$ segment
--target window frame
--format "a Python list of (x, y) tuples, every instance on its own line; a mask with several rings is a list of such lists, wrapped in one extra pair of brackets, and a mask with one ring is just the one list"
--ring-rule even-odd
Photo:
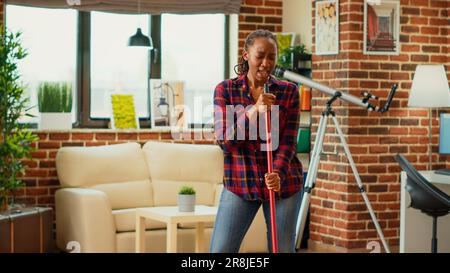
[[(110, 127), (110, 118), (95, 118), (91, 117), (91, 83), (90, 79), (91, 73), (90, 65), (91, 57), (91, 13), (87, 12), (79, 11), (78, 26), (77, 65), (77, 106), (78, 110), (77, 115), (77, 121), (73, 127), (76, 128), (106, 128)], [(149, 116), (139, 118), (140, 128), (150, 128), (151, 124), (150, 113), (149, 109)], [(148, 65), (147, 72), (147, 93), (149, 88), (149, 77), (151, 69)], [(151, 107), (149, 98), (147, 98), (148, 107)], [(146, 58), (150, 58), (150, 53), (148, 53)], [(148, 22), (150, 27), (151, 22)]]
[[(76, 112), (76, 119), (72, 127), (73, 129), (80, 128), (109, 128), (110, 118), (92, 118), (90, 111), (91, 98), (90, 93), (90, 79), (91, 71), (90, 67), (91, 53), (90, 49), (91, 41), (91, 12), (85, 11), (78, 11), (77, 26), (76, 65), (75, 88)], [(151, 15), (148, 22), (150, 31), (150, 36), (152, 37), (154, 49), (148, 52), (147, 89), (148, 94), (150, 87), (150, 79), (161, 79), (161, 55), (163, 49), (161, 47), (161, 15)], [(224, 67), (224, 79), (229, 78), (230, 66), (230, 15), (224, 13)], [(139, 118), (140, 128), (151, 128), (151, 103), (149, 95), (147, 101), (149, 116)], [(201, 128), (205, 126), (211, 126), (211, 124), (197, 124), (193, 123), (188, 125), (190, 129)], [(31, 128), (37, 128), (37, 122), (24, 123)], [(3, 27), (6, 27), (6, 3), (3, 7), (5, 23)]]
[[(108, 128), (110, 119), (106, 118), (92, 118), (90, 115), (90, 105), (91, 101), (90, 92), (90, 25), (90, 12), (79, 12), (78, 27), (77, 64), (77, 106), (78, 110), (77, 117), (77, 121), (73, 127), (76, 128)], [(151, 15), (149, 22), (150, 36), (152, 37), (154, 49), (148, 52), (148, 58), (149, 62), (147, 85), (147, 92), (149, 92), (150, 79), (161, 79), (161, 54), (163, 49), (161, 47), (161, 15)], [(224, 14), (224, 33), (225, 37), (224, 56), (224, 78), (227, 78), (229, 74), (229, 64), (230, 48), (229, 44), (230, 34), (230, 24), (229, 15)], [(139, 118), (140, 128), (151, 128), (151, 103), (149, 95), (147, 101), (149, 117)], [(212, 124), (190, 124), (189, 129), (200, 128), (206, 125)]]
[[(153, 41), (154, 47), (158, 51), (152, 50), (152, 60), (151, 64), (150, 75), (151, 79), (161, 79), (161, 70), (162, 66), (161, 59), (162, 54), (161, 43), (161, 39), (162, 19), (161, 15), (155, 15), (151, 17), (151, 33)], [(224, 79), (228, 78), (230, 74), (230, 15), (224, 13), (224, 52)], [(210, 123), (210, 124), (191, 123), (187, 125), (189, 129), (201, 129), (205, 126), (211, 126), (214, 124)], [(156, 54), (156, 62), (153, 61), (155, 56)]]

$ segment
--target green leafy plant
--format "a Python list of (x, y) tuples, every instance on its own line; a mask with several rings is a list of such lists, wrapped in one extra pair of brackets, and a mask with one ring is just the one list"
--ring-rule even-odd
[(192, 187), (187, 186), (183, 186), (179, 191), (179, 194), (188, 195), (194, 195), (196, 193), (194, 188)]
[(303, 44), (292, 47), (289, 47), (282, 50), (278, 57), (277, 64), (278, 65), (286, 69), (291, 69), (292, 67), (292, 55), (303, 55), (307, 54), (306, 46)]
[(43, 82), (39, 84), (38, 91), (38, 102), (39, 112), (44, 113), (48, 113), (61, 112), (70, 113), (72, 109), (72, 87), (70, 83), (64, 82)]
[(32, 143), (38, 140), (38, 137), (28, 130), (25, 125), (18, 122), (19, 118), (24, 115), (33, 116), (26, 113), (30, 108), (28, 108), (28, 98), (24, 96), (24, 88), (20, 80), (20, 76), (17, 65), (19, 60), (25, 58), (27, 54), (20, 44), (20, 33), (11, 33), (7, 31), (0, 25), (0, 210), (7, 208), (8, 204), (14, 203), (14, 197), (9, 201), (10, 194), (14, 194), (14, 190), (24, 185), (20, 178), (20, 174), (24, 173), (25, 167), (21, 160), (25, 158), (31, 158), (30, 152), (33, 150)]

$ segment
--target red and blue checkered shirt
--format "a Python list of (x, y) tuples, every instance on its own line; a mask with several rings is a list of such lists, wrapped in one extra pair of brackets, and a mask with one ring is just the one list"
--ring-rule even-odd
[[(214, 122), (216, 140), (224, 152), (224, 187), (246, 200), (269, 200), (269, 191), (265, 185), (264, 176), (267, 172), (267, 152), (261, 148), (266, 145), (265, 128), (264, 124), (264, 136), (258, 135), (256, 139), (249, 136), (250, 122), (243, 109), (256, 103), (250, 94), (246, 75), (242, 75), (236, 78), (225, 80), (215, 87), (214, 100), (215, 113)], [(274, 138), (274, 134), (278, 134), (278, 148), (274, 146), (273, 157), (273, 171), (279, 173), (281, 180), (281, 188), (279, 192), (274, 194), (279, 198), (286, 198), (301, 190), (303, 185), (302, 166), (296, 155), (297, 138), (299, 126), (299, 95), (298, 88), (295, 84), (285, 81), (281, 81), (270, 75), (269, 83), (269, 92), (276, 95), (276, 104), (279, 108), (278, 115), (271, 118), (272, 124), (272, 144)], [(234, 122), (227, 121), (226, 110), (230, 111), (230, 107), (235, 107), (232, 116)], [(274, 118), (279, 123), (278, 130), (274, 130)], [(265, 119), (264, 115), (258, 116)], [(251, 122), (259, 122), (252, 119)]]

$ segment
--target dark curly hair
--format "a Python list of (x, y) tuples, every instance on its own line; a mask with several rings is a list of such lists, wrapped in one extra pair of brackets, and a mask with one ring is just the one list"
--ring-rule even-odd
[[(272, 39), (275, 43), (278, 49), (278, 44), (275, 35), (270, 32), (270, 31), (263, 29), (258, 29), (249, 34), (246, 38), (244, 45), (244, 51), (248, 51), (248, 48), (254, 44), (254, 40), (257, 38), (263, 37), (265, 38)], [(237, 65), (235, 65), (234, 70), (236, 74), (241, 75), (242, 75), (248, 72), (249, 68), (248, 61), (244, 60), (243, 56), (241, 56), (239, 61)]]

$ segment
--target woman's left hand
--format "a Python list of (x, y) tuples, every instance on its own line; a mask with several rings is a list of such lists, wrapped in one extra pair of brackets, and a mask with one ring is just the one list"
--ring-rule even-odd
[(280, 182), (281, 180), (279, 174), (275, 172), (271, 172), (273, 173), (266, 173), (265, 176), (265, 182), (269, 190), (272, 190), (276, 192), (280, 191), (280, 187), (281, 183)]

